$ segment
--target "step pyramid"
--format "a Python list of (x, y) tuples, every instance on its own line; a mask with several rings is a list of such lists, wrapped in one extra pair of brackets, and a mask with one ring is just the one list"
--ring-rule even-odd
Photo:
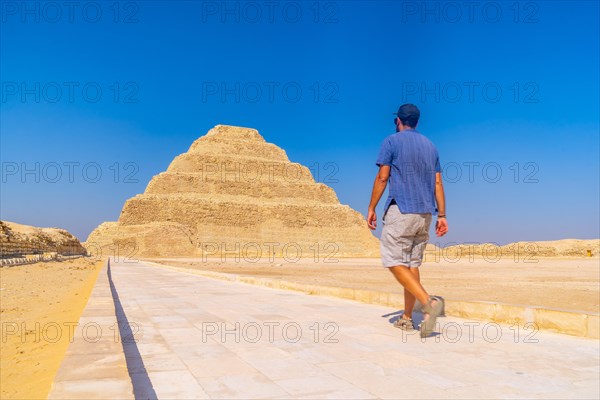
[(144, 193), (127, 200), (117, 222), (106, 222), (98, 226), (88, 237), (86, 245), (90, 251), (121, 255), (125, 257), (155, 257), (170, 256), (239, 258), (250, 259), (270, 257), (283, 257), (287, 259), (314, 258), (320, 261), (335, 260), (339, 257), (370, 257), (379, 255), (379, 243), (367, 227), (363, 215), (346, 205), (341, 205), (333, 189), (315, 181), (309, 169), (297, 163), (290, 162), (284, 150), (266, 141), (255, 129), (222, 125), (218, 125), (193, 143), (188, 151), (176, 157), (165, 171), (152, 178)]

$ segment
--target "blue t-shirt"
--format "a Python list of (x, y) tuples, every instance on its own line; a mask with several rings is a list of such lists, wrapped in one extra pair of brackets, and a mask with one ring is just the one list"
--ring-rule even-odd
[(433, 143), (423, 135), (414, 130), (405, 130), (388, 136), (384, 140), (376, 162), (377, 166), (386, 165), (391, 167), (389, 182), (389, 195), (384, 208), (384, 215), (394, 199), (402, 213), (437, 213), (435, 198), (435, 173), (441, 171), (438, 152)]

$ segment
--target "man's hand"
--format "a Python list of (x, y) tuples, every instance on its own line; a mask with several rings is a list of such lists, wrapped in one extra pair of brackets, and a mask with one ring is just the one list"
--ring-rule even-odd
[(448, 224), (446, 218), (439, 218), (436, 223), (436, 234), (439, 238), (440, 237), (444, 235), (448, 232)]
[(367, 222), (368, 226), (371, 230), (375, 230), (377, 225), (377, 218), (376, 213), (374, 209), (369, 209), (368, 211)]

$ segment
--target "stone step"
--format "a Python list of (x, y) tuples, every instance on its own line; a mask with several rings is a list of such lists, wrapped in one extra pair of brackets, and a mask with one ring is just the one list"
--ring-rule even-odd
[(305, 229), (310, 227), (343, 228), (351, 226), (359, 226), (363, 228), (364, 217), (346, 205), (300, 201), (296, 199), (284, 202), (274, 201), (266, 201), (248, 196), (230, 196), (222, 195), (208, 196), (190, 193), (178, 193), (176, 194), (143, 194), (130, 199), (124, 205), (119, 222), (126, 225), (148, 223), (156, 221), (171, 221), (191, 225), (203, 225), (238, 226), (249, 227), (272, 223), (274, 228), (280, 226), (290, 229)]
[(207, 195), (216, 194), (226, 196), (241, 196), (248, 197), (252, 199), (241, 199), (245, 202), (258, 199), (262, 202), (274, 201), (297, 202), (313, 201), (317, 203), (324, 203), (339, 204), (339, 201), (333, 189), (321, 183), (313, 183), (297, 182), (293, 180), (269, 179), (266, 175), (261, 179), (254, 179), (254, 177), (241, 174), (228, 174), (224, 172), (207, 175), (196, 173), (164, 172), (153, 177), (146, 189), (145, 194), (152, 194), (201, 193)]
[(296, 163), (258, 157), (254, 155), (222, 154), (183, 153), (175, 158), (169, 166), (166, 172), (183, 172), (199, 174), (204, 177), (221, 177), (229, 180), (264, 181), (268, 182), (279, 181), (299, 183), (316, 183), (309, 168)]

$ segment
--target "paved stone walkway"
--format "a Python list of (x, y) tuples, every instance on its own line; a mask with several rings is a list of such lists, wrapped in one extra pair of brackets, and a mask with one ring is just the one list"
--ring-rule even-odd
[[(128, 372), (137, 398), (191, 399), (198, 398), (541, 398), (598, 398), (600, 394), (600, 346), (597, 340), (526, 330), (453, 318), (439, 318), (442, 334), (423, 340), (416, 334), (407, 334), (391, 325), (400, 314), (399, 310), (334, 298), (313, 296), (287, 291), (216, 280), (139, 263), (112, 262), (110, 272), (117, 300), (116, 316), (120, 324)], [(68, 390), (93, 391), (89, 386), (69, 384), (68, 374), (63, 374), (60, 395), (64, 398), (78, 396)], [(89, 383), (94, 380), (92, 369), (86, 374)], [(132, 332), (138, 342), (127, 340)], [(123, 331), (128, 322), (131, 332)], [(100, 391), (97, 398), (108, 397)], [(63, 367), (70, 361), (67, 355)]]

